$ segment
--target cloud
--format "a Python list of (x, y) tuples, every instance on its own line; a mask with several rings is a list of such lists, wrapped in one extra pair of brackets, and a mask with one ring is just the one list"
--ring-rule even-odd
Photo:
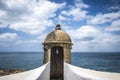
[(72, 20), (79, 21), (87, 18), (87, 13), (89, 12), (83, 9), (88, 8), (90, 7), (81, 0), (75, 0), (75, 5), (70, 7), (70, 9), (68, 10), (63, 10), (59, 16), (59, 19), (62, 20), (70, 20), (71, 19)]
[(75, 6), (78, 8), (88, 8), (89, 6), (82, 1), (84, 0), (75, 0)]
[(105, 30), (108, 31), (120, 31), (120, 20), (116, 20), (112, 22), (110, 27), (106, 27)]
[(29, 46), (33, 45), (36, 46), (34, 45), (43, 43), (45, 38), (47, 34), (45, 33), (43, 34), (42, 34), (38, 36), (37, 37), (37, 38), (26, 40), (18, 40), (16, 41), (16, 45), (22, 45), (20, 44), (25, 45), (31, 45)]
[(120, 0), (111, 0), (113, 6), (112, 6), (108, 9), (113, 10), (120, 10)]
[(9, 42), (13, 41), (17, 39), (17, 34), (15, 33), (2, 33), (4, 34), (0, 34), (0, 43), (3, 42)]
[(62, 15), (59, 15), (58, 19), (63, 21), (68, 20), (70, 20)]
[[(54, 25), (57, 20), (61, 23), (63, 28), (71, 37), (74, 45), (73, 46), (73, 51), (116, 51), (120, 50), (120, 47), (118, 43), (120, 43), (120, 39), (119, 34), (116, 35), (111, 33), (115, 31), (120, 31), (120, 19), (119, 21), (120, 15), (120, 11), (116, 10), (118, 6), (114, 6), (114, 10), (117, 12), (112, 11), (107, 13), (101, 13), (97, 14), (88, 12), (92, 9), (89, 5), (88, 5), (81, 0), (74, 0), (72, 4), (72, 5), (65, 3), (67, 2), (59, 3), (55, 3), (54, 1), (44, 0), (0, 0), (0, 29), (3, 28), (8, 31), (12, 31), (17, 32), (21, 34), (21, 32), (27, 33), (27, 34), (20, 36), (22, 35), (18, 35), (15, 33), (6, 33), (0, 34), (0, 44), (8, 46), (8, 47), (13, 45), (14, 46), (21, 47), (26, 46), (29, 48), (25, 48), (29, 51), (30, 48), (34, 48), (39, 49), (35, 47), (38, 46), (40, 47), (42, 42), (44, 42), (44, 39), (47, 33), (45, 32), (51, 31), (47, 29)], [(99, 24), (103, 24), (103, 27), (100, 27)], [(24, 40), (24, 37), (28, 37), (26, 38)], [(90, 8), (91, 8), (91, 9), (87, 9)]]
[(1, 12), (0, 21), (1, 25), (0, 23), (1, 29), (5, 24), (9, 25), (8, 24), (10, 25), (9, 28), (19, 31), (22, 31), (33, 35), (40, 34), (42, 32), (48, 27), (53, 25), (53, 22), (51, 18), (54, 18), (56, 15), (56, 11), (66, 5), (65, 1), (64, 3), (59, 3), (61, 4), (57, 3), (51, 2), (47, 0), (42, 0), (38, 1), (34, 0), (10, 0), (12, 1), (6, 0), (7, 1), (1, 0), (0, 2), (1, 6), (0, 11)]
[(94, 18), (94, 15), (91, 19), (90, 17), (90, 21), (89, 19), (88, 22), (90, 24), (103, 24), (108, 23), (120, 18), (120, 11), (116, 12), (114, 12), (103, 14), (97, 14)]
[(28, 2), (29, 4), (30, 0), (25, 0), (27, 1), (21, 0), (16, 0), (18, 1), (14, 0), (10, 0), (12, 1), (6, 0), (7, 1), (1, 0), (0, 3), (1, 4), (0, 11), (4, 13), (2, 17), (1, 18), (1, 19), (6, 21), (7, 22), (8, 20), (9, 23), (21, 20), (21, 16), (25, 15), (26, 12), (28, 14), (30, 10), (29, 11), (29, 7), (27, 5)]
[(80, 20), (85, 19), (87, 15), (86, 16), (87, 12), (87, 11), (79, 9), (80, 8), (75, 8), (71, 9), (68, 13), (70, 14), (67, 14), (71, 16), (72, 15), (74, 20)]
[[(78, 29), (74, 30), (73, 28), (72, 30), (67, 30), (67, 32), (70, 34), (72, 38), (78, 40), (80, 39), (80, 40), (83, 40), (88, 38), (88, 39), (91, 39), (99, 34), (100, 34), (100, 30), (96, 28), (93, 27), (88, 25), (87, 26), (83, 26), (78, 28)], [(76, 33), (77, 33), (77, 34)], [(75, 34), (76, 34), (76, 35)]]
[(1, 28), (5, 28), (9, 25), (3, 22), (0, 22), (0, 30)]
[(16, 44), (17, 45), (22, 45), (20, 44), (25, 45), (30, 45), (31, 46), (39, 43), (40, 45), (40, 41), (36, 39), (32, 39), (34, 40), (25, 40), (27, 41), (23, 40), (25, 41), (21, 40), (17, 41)]
[(105, 51), (118, 51), (120, 48), (118, 44), (120, 41), (119, 37), (120, 38), (118, 35), (114, 35), (107, 32), (103, 29), (101, 28), (95, 28), (97, 27), (86, 25), (88, 26), (82, 26), (77, 29), (67, 29), (66, 31), (71, 37), (74, 44), (73, 47), (73, 51), (89, 51), (87, 52), (92, 51), (93, 53), (93, 51), (97, 52), (95, 51), (102, 51), (100, 52)]
[(110, 6), (110, 10), (120, 10), (120, 5), (116, 5), (111, 7)]
[(48, 27), (46, 26), (52, 26), (53, 24), (51, 20), (44, 20), (46, 21), (38, 22), (40, 21), (34, 22), (31, 21), (27, 22), (21, 22), (23, 21), (16, 23), (12, 24), (8, 27), (10, 28), (18, 31), (22, 31), (33, 35), (40, 34)]

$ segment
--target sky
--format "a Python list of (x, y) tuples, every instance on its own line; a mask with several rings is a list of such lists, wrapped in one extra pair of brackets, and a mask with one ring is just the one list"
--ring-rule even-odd
[(61, 24), (61, 27), (63, 31), (67, 32), (70, 36), (72, 40), (73, 45), (72, 48), (72, 52), (120, 52), (120, 0), (0, 0), (0, 52), (43, 52), (43, 46), (42, 44), (46, 35), (55, 29), (56, 24)]

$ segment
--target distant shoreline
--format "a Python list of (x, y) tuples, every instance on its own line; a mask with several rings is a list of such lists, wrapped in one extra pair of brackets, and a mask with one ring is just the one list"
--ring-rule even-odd
[(0, 76), (8, 75), (18, 73), (26, 71), (26, 70), (15, 68), (11, 68), (13, 69), (0, 69)]

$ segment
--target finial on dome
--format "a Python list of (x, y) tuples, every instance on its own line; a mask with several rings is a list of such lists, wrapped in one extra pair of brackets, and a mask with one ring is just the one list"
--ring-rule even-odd
[(61, 28), (60, 24), (57, 24), (55, 30), (61, 30)]

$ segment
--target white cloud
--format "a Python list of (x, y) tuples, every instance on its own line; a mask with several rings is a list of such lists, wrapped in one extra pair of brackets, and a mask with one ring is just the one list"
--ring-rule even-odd
[(89, 6), (82, 1), (84, 0), (75, 0), (75, 6), (79, 8), (88, 8)]
[(25, 41), (21, 40), (17, 41), (16, 44), (17, 45), (22, 45), (20, 44), (24, 45), (28, 45), (31, 46), (39, 43), (40, 45), (40, 41), (36, 39), (32, 39), (34, 40), (25, 40), (27, 41), (23, 40)]
[(98, 14), (94, 17), (93, 17), (89, 20), (88, 21), (89, 24), (103, 24), (109, 22), (111, 22), (115, 20), (120, 18), (120, 10), (119, 12), (115, 12), (103, 14)]
[(4, 17), (6, 13), (5, 12), (0, 10), (0, 17)]
[(58, 19), (60, 20), (64, 20), (64, 21), (69, 19), (61, 15), (59, 15)]
[(108, 33), (102, 29), (87, 25), (88, 26), (84, 26), (80, 27), (77, 29), (76, 30), (72, 29), (73, 30), (69, 29), (67, 31), (69, 35), (70, 35), (72, 39), (74, 44), (73, 47), (73, 51), (102, 51), (100, 52), (105, 51), (112, 51), (120, 49), (119, 45), (118, 44), (120, 41), (119, 36)]
[(53, 24), (51, 20), (46, 20), (48, 21), (44, 21), (40, 22), (39, 21), (35, 22), (31, 22), (33, 21), (29, 22), (31, 21), (27, 22), (20, 22), (12, 24), (10, 24), (12, 25), (8, 27), (15, 30), (21, 31), (35, 35), (37, 34), (41, 34), (47, 27), (48, 26), (52, 26)]
[(3, 28), (7, 26), (6, 22), (3, 20), (5, 16), (6, 13), (5, 12), (0, 10), (0, 19), (1, 17), (0, 22), (0, 28)]
[[(25, 46), (23, 45), (31, 46), (35, 46), (40, 44), (45, 41), (44, 40), (44, 39), (47, 33), (45, 33), (47, 28), (54, 25), (55, 20), (60, 20), (59, 22), (63, 25), (63, 29), (66, 30), (71, 37), (73, 41), (73, 51), (99, 51), (106, 50), (104, 51), (116, 50), (120, 50), (120, 46), (117, 44), (120, 43), (120, 39), (119, 35), (115, 35), (109, 32), (110, 31), (120, 31), (120, 19), (119, 21), (120, 15), (120, 11), (116, 12), (107, 13), (103, 14), (104, 13), (96, 14), (96, 16), (92, 16), (88, 15), (88, 11), (85, 9), (90, 7), (86, 4), (82, 1), (84, 0), (74, 0), (75, 3), (72, 5), (66, 4), (65, 2), (61, 3), (57, 3), (47, 0), (0, 0), (0, 28), (8, 27), (8, 28), (16, 30), (16, 31), (20, 31), (25, 32), (29, 34), (32, 34), (32, 37), (29, 37), (28, 40), (23, 39), (23, 36), (26, 37), (28, 37), (25, 35), (21, 36), (19, 36), (19, 41), (17, 38), (18, 35), (15, 33), (8, 33), (0, 34), (0, 44), (2, 44), (4, 45), (8, 43), (16, 46), (16, 45)], [(81, 21), (84, 20), (89, 20), (87, 21), (89, 25), (78, 27), (78, 29), (76, 25), (84, 25), (84, 21), (82, 24)], [(106, 24), (103, 26), (108, 25), (104, 28), (105, 27), (99, 28), (101, 27), (95, 27), (99, 25), (97, 24)], [(92, 24), (96, 24), (96, 26), (89, 26)], [(75, 20), (74, 24), (71, 23)], [(75, 27), (70, 27), (69, 25), (73, 26)], [(61, 11), (60, 15), (59, 12), (60, 11)], [(109, 27), (106, 27), (108, 26), (109, 24)], [(55, 12), (57, 12), (58, 10), (58, 13)], [(34, 36), (34, 40), (33, 38)]]
[(45, 33), (41, 34), (41, 35), (36, 38), (41, 41), (42, 39), (42, 43), (43, 42), (48, 33)]
[(17, 39), (17, 34), (15, 33), (2, 33), (4, 34), (0, 34), (0, 43), (2, 42), (6, 42), (15, 41), (13, 40)]
[[(87, 14), (88, 12), (79, 8), (72, 8), (68, 11), (65, 11), (65, 10), (61, 12), (60, 16), (59, 14), (59, 19), (62, 20), (68, 20), (72, 19), (77, 21), (82, 20), (87, 18)], [(65, 17), (61, 16), (63, 15), (67, 17)], [(73, 17), (70, 17), (71, 16)]]
[(88, 25), (87, 26), (83, 26), (78, 28), (79, 29), (74, 30), (73, 28), (73, 30), (69, 30), (67, 31), (71, 36), (72, 38), (77, 40), (81, 40), (85, 38), (88, 38), (89, 40), (89, 37), (94, 37), (98, 35), (99, 33), (100, 35), (100, 30), (98, 30), (98, 29)]
[(77, 20), (81, 20), (86, 18), (87, 17), (86, 13), (87, 15), (87, 11), (79, 9), (80, 8), (75, 8), (74, 10), (74, 7), (71, 11), (70, 10), (68, 15), (72, 15), (74, 18), (72, 19)]
[(7, 24), (0, 22), (0, 28), (6, 28), (7, 26)]
[(0, 1), (2, 5), (0, 9), (2, 15), (3, 15), (5, 16), (0, 16), (1, 22), (2, 24), (1, 24), (3, 27), (2, 23), (3, 24), (10, 24), (9, 28), (20, 31), (26, 32), (32, 34), (38, 34), (44, 31), (48, 26), (52, 26), (53, 25), (53, 21), (49, 18), (53, 18), (56, 14), (55, 12), (59, 9), (61, 9), (64, 5), (65, 7), (66, 3), (61, 3), (61, 4), (48, 1), (49, 0), (41, 0), (37, 2), (38, 1), (32, 0), (10, 0), (12, 1), (6, 0), (7, 1), (1, 0), (3, 1)]
[(112, 4), (112, 6), (107, 10), (120, 10), (120, 0), (111, 0)]
[(41, 3), (37, 6), (36, 6), (33, 8), (35, 13), (33, 14), (37, 16), (35, 17), (39, 17), (41, 19), (47, 19), (51, 17), (54, 17), (56, 14), (55, 13), (58, 9), (63, 7), (63, 6), (67, 4), (65, 3), (61, 3), (63, 4), (54, 3), (49, 1), (45, 1), (43, 2), (39, 2)]
[(37, 38), (26, 40), (17, 40), (15, 44), (16, 45), (26, 45), (30, 46), (41, 45), (44, 41), (45, 38), (47, 34), (45, 33), (42, 34), (38, 36), (37, 37)]
[(62, 20), (71, 20), (69, 19), (77, 21), (82, 20), (87, 18), (87, 15), (88, 11), (84, 10), (84, 8), (88, 8), (90, 7), (86, 4), (82, 2), (84, 1), (80, 0), (75, 0), (75, 5), (70, 7), (70, 9), (68, 10), (63, 10), (59, 16), (59, 19)]
[(110, 27), (105, 28), (106, 31), (120, 31), (120, 20), (116, 20), (112, 22)]
[(116, 5), (111, 7), (110, 6), (110, 10), (120, 10), (120, 5)]

